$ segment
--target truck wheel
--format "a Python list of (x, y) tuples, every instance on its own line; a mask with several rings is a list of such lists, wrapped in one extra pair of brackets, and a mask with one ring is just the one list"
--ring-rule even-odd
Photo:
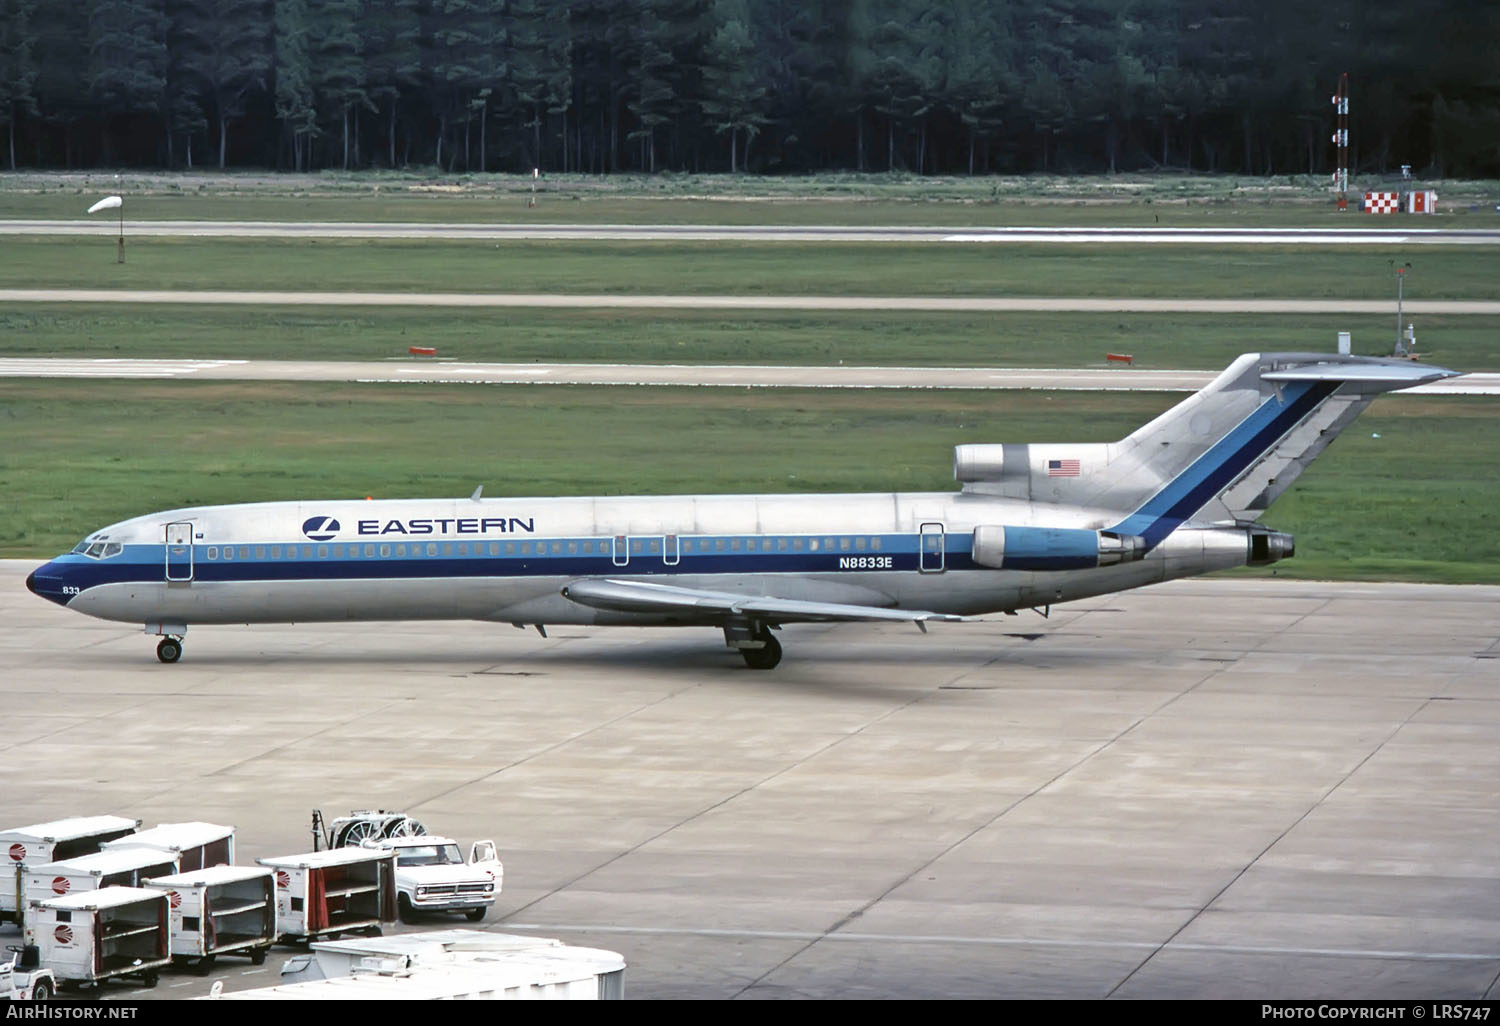
[(485, 907), (471, 908), (465, 912), (466, 919), (471, 922), (479, 922), (485, 918), (487, 911)]
[(159, 975), (159, 971), (155, 969), (144, 971), (141, 977), (143, 986), (149, 989), (157, 986)]
[(268, 948), (262, 947), (257, 948), (253, 948), (250, 953), (250, 959), (253, 965), (260, 966), (267, 960)]
[(52, 999), (54, 995), (54, 991), (51, 982), (45, 978), (37, 981), (32, 988), (31, 995), (31, 1001), (47, 1001)]
[(410, 901), (406, 895), (402, 894), (398, 896), (398, 917), (401, 922), (405, 924), (411, 924), (416, 922), (416, 913)]
[(196, 974), (205, 976), (210, 973), (216, 961), (216, 954), (211, 954), (198, 959), (193, 966), (193, 970)]

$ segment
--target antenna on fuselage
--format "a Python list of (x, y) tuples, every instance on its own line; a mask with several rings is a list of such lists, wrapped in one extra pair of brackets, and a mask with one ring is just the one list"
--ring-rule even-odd
[(481, 498), (483, 487), (481, 484), (475, 490), (470, 497), (472, 501), (479, 501)]

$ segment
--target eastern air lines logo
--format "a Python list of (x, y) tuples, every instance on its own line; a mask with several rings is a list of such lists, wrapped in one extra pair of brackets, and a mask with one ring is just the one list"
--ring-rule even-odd
[(315, 516), (303, 521), (302, 529), (305, 536), (314, 541), (326, 541), (335, 537), (340, 528), (340, 524), (335, 518), (324, 516)]

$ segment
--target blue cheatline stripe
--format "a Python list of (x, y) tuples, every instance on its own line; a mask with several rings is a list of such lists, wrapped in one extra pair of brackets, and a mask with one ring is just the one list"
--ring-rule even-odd
[(1182, 473), (1149, 499), (1136, 511), (1109, 530), (1144, 537), (1148, 549), (1156, 546), (1175, 529), (1195, 514), (1284, 435), (1335, 391), (1341, 382), (1294, 382), (1283, 386), (1279, 395), (1273, 395)]
[[(193, 581), (200, 583), (264, 581), (332, 581), (493, 578), (522, 578), (530, 576), (665, 576), (762, 573), (811, 574), (881, 570), (917, 572), (921, 539), (915, 534), (862, 535), (881, 540), (881, 548), (804, 551), (721, 551), (681, 553), (676, 564), (666, 564), (661, 553), (633, 553), (625, 566), (615, 564), (611, 553), (539, 553), (502, 555), (347, 557), (211, 560), (203, 558), (207, 545), (197, 544)], [(115, 583), (164, 581), (164, 548), (160, 545), (129, 545), (121, 555), (104, 561), (64, 555), (51, 564), (66, 573), (68, 585), (83, 588)], [(971, 559), (972, 536), (966, 532), (945, 535), (947, 570), (982, 570)], [(550, 548), (553, 543), (598, 539), (542, 538), (530, 544)], [(248, 546), (268, 548), (274, 543), (256, 542)], [(694, 536), (692, 542), (715, 541)]]

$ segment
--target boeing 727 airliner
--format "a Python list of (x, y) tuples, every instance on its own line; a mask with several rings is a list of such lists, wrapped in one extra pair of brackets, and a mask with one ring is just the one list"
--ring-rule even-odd
[(683, 625), (716, 627), (751, 668), (772, 669), (782, 655), (773, 631), (788, 623), (825, 621), (951, 621), (1069, 601), (1234, 566), (1269, 564), (1293, 555), (1293, 538), (1260, 525), (1256, 519), (1378, 394), (1455, 374), (1401, 360), (1276, 352), (1241, 356), (1208, 386), (1117, 443), (960, 445), (954, 453), (959, 492), (838, 495), (716, 495), (586, 498), (480, 498), (432, 500), (277, 502), (178, 509), (142, 516), (99, 530), (27, 577), (32, 592), (90, 616), (145, 625), (162, 663), (176, 663), (189, 625), (343, 620), (474, 619), (526, 625)]

